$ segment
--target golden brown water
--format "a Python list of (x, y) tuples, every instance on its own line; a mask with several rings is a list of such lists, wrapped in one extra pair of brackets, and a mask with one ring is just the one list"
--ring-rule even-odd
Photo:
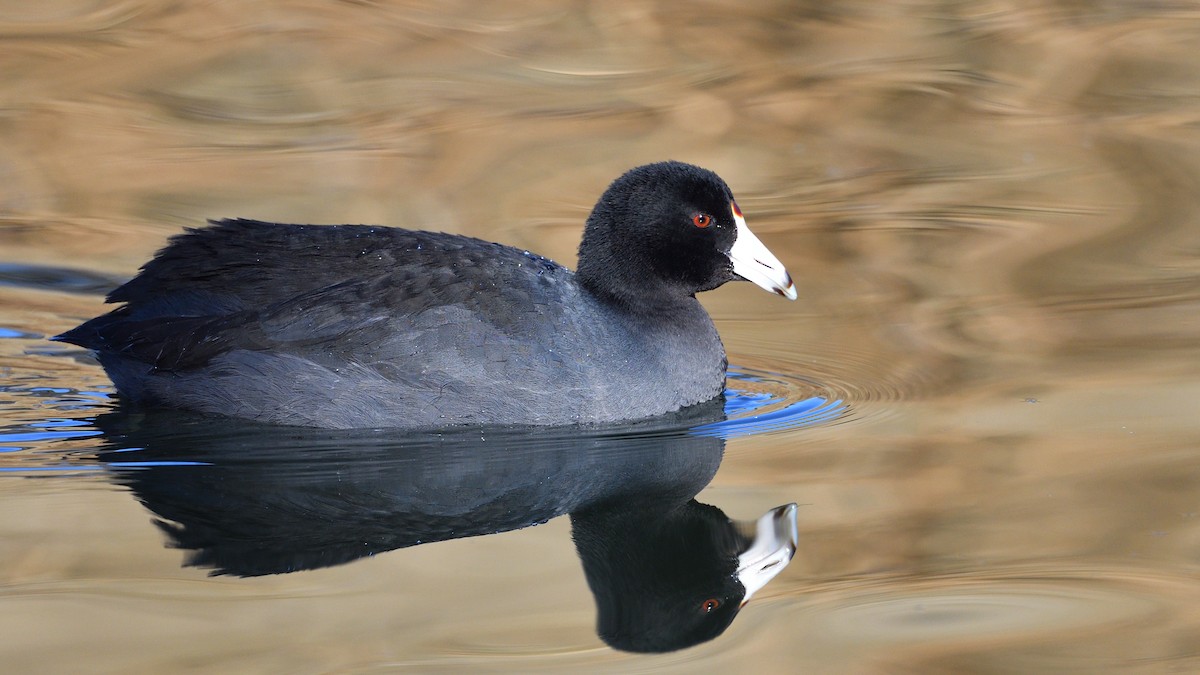
[[(0, 658), (9, 672), (627, 672), (1200, 672), (1200, 224), (1200, 6), (1193, 3), (917, 2), (881, 3), (518, 3), (10, 1), (0, 7), (0, 337), (0, 563)], [(563, 517), (531, 529), (404, 549), (324, 570), (245, 580), (184, 567), (132, 495), (74, 460), (98, 444), (90, 418), (114, 405), (102, 371), (43, 339), (101, 311), (98, 290), (129, 276), (172, 234), (214, 216), (320, 223), (363, 222), (460, 232), (528, 248), (571, 266), (583, 218), (606, 183), (630, 166), (670, 157), (715, 169), (732, 186), (752, 227), (793, 272), (802, 297), (793, 305), (741, 283), (704, 295), (735, 365), (778, 374), (845, 405), (837, 419), (729, 440), (719, 473), (700, 499), (744, 519), (791, 500), (799, 503), (800, 549), (790, 567), (755, 598), (723, 637), (684, 652), (644, 657), (608, 650), (594, 635), (594, 608)]]

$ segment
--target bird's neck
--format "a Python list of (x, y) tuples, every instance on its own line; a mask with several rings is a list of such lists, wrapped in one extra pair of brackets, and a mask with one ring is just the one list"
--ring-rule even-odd
[(580, 274), (578, 278), (580, 284), (585, 290), (602, 303), (624, 313), (635, 315), (649, 315), (657, 317), (667, 317), (691, 315), (702, 308), (694, 296), (670, 284), (655, 280), (642, 280), (635, 286), (616, 283), (604, 283)]

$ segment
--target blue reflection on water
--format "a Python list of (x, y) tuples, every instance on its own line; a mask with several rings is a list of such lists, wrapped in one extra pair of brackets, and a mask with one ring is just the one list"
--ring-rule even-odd
[(692, 430), (694, 434), (719, 437), (727, 439), (812, 426), (837, 419), (847, 412), (848, 407), (843, 400), (814, 396), (793, 400), (780, 395), (740, 388), (741, 383), (759, 384), (772, 383), (783, 385), (793, 384), (795, 379), (783, 374), (768, 373), (730, 366), (726, 391), (725, 420), (697, 427)]

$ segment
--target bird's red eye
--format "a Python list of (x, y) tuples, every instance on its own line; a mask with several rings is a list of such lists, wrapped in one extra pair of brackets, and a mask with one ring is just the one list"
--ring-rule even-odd
[(705, 213), (697, 213), (692, 217), (692, 221), (695, 226), (699, 228), (706, 228), (711, 225), (713, 220), (711, 216)]
[(704, 613), (709, 613), (719, 608), (721, 603), (718, 599), (714, 598), (709, 598), (702, 603), (701, 607)]

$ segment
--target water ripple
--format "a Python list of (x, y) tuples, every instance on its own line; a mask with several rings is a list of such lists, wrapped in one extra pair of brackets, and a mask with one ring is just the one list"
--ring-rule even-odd
[(842, 418), (850, 409), (845, 400), (817, 383), (796, 376), (730, 365), (728, 373), (725, 411), (727, 419), (693, 428), (693, 433), (728, 439), (808, 427)]
[(85, 270), (39, 265), (32, 265), (16, 263), (0, 263), (0, 285), (40, 290), (65, 292), (89, 295), (102, 295), (121, 284), (124, 280), (100, 273)]

